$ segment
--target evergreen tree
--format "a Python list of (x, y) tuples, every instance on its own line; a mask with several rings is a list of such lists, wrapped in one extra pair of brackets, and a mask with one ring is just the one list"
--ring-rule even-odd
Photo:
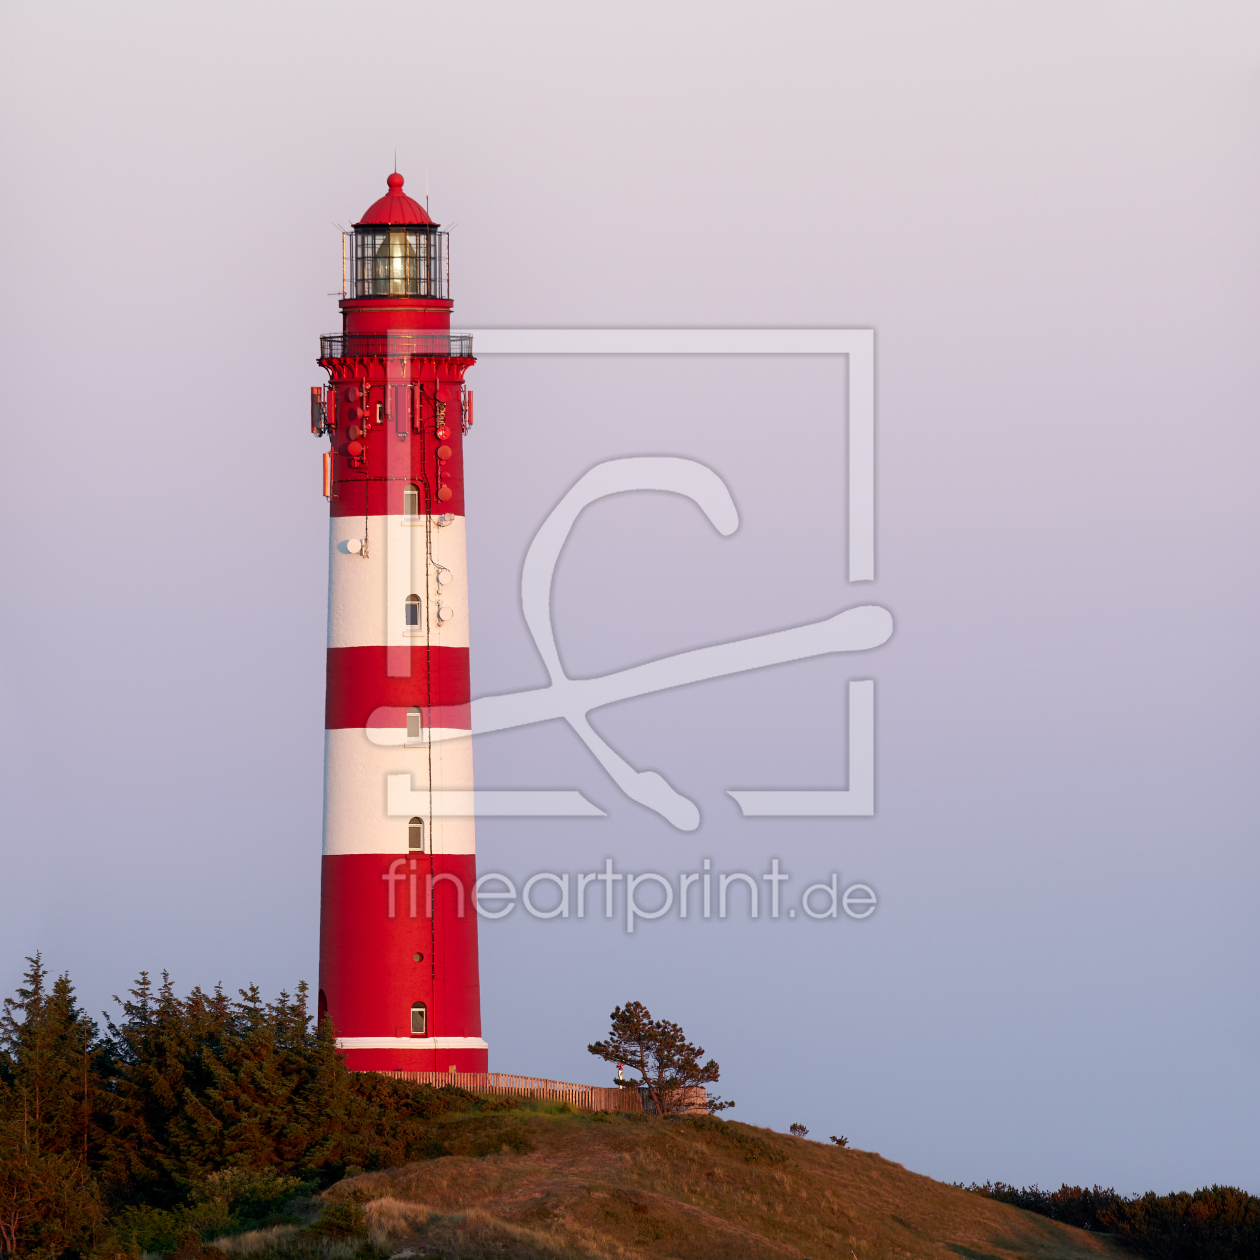
[[(641, 1002), (632, 1001), (612, 1011), (610, 1038), (588, 1045), (588, 1052), (613, 1063), (624, 1064), (639, 1072), (657, 1114), (662, 1116), (676, 1113), (683, 1108), (690, 1089), (718, 1082), (720, 1075), (719, 1065), (712, 1059), (702, 1063), (705, 1050), (688, 1042), (680, 1025), (667, 1020), (655, 1019)], [(718, 1100), (708, 1110), (720, 1110), (735, 1104)]]
[(88, 1245), (104, 1219), (100, 1193), (94, 1171), (102, 1136), (96, 1112), (102, 1096), (101, 1055), (97, 1025), (78, 1008), (68, 975), (62, 974), (50, 984), (39, 953), (32, 957), (15, 998), (5, 998), (0, 1016), (0, 1245), (7, 1253), (37, 1249), (55, 1257), (69, 1248)]
[(441, 1148), (430, 1123), (439, 1113), (501, 1107), (453, 1088), (440, 1090), (369, 1074), (351, 1075), (337, 1050), (330, 1022), (312, 1025), (306, 985), (267, 1004), (255, 986), (230, 999), (220, 986), (178, 997), (166, 972), (158, 986), (142, 971), (104, 1035), (78, 1008), (68, 975), (51, 980), (38, 953), (0, 1017), (0, 1255), (119, 1257), (122, 1252), (187, 1250), (180, 1238), (203, 1237), (264, 1218), (306, 1181), (332, 1182), (351, 1164), (371, 1168), (398, 1164)]

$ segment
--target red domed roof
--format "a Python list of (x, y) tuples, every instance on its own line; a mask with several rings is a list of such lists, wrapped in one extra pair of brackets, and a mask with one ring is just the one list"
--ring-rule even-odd
[(371, 205), (357, 225), (435, 225), (433, 221), (421, 205), (402, 192), (404, 177), (395, 171), (387, 178), (389, 192)]

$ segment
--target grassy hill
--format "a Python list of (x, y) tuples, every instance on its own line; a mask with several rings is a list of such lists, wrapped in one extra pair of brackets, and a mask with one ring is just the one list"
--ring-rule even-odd
[(357, 1254), (464, 1257), (686, 1257), (690, 1258), (831, 1257), (864, 1260), (911, 1256), (944, 1260), (1068, 1260), (1132, 1254), (1112, 1241), (932, 1180), (867, 1151), (845, 1150), (737, 1123), (704, 1118), (652, 1122), (641, 1117), (578, 1115), (553, 1104), (527, 1105), (515, 1111), (444, 1116), (433, 1133), (432, 1159), (343, 1179), (324, 1192), (326, 1222), (341, 1221), (342, 1238), (333, 1227), (318, 1241), (307, 1231), (284, 1225), (222, 1239), (216, 1245), (236, 1256), (304, 1255), (343, 1260)]
[(20, 1260), (138, 1260), (142, 1252), (154, 1260), (393, 1260), (429, 1256), (831, 1256), (859, 1260), (896, 1256), (985, 1259), (1120, 1255), (1119, 1241), (1060, 1224), (1067, 1219), (1115, 1231), (1143, 1255), (1184, 1260), (1260, 1260), (1260, 1197), (1218, 1184), (1188, 1193), (1130, 1196), (1066, 1185), (1051, 1193), (994, 1183), (978, 1195), (934, 1182), (870, 1153), (843, 1150), (708, 1117), (667, 1121), (637, 1116), (577, 1115), (556, 1104), (528, 1103), (346, 1070), (329, 1023), (313, 1027), (303, 987), (268, 1004), (254, 987), (232, 1000), (222, 988), (178, 998), (169, 979), (138, 978), (106, 1034), (79, 1008), (69, 976), (50, 978), (35, 954), (16, 995), (0, 1010), (0, 1250)]

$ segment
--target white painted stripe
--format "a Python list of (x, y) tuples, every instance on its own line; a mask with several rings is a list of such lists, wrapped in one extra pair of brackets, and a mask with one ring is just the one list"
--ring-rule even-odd
[(563, 816), (604, 817), (606, 813), (577, 791), (557, 791), (535, 790), (514, 791), (494, 790), (436, 791), (432, 793), (414, 789), (411, 774), (392, 774), (388, 777), (387, 812), (393, 818), (411, 817), (430, 807), (435, 818)]
[[(426, 839), (434, 853), (469, 854), (476, 852), (473, 817), (444, 815), (430, 809), (428, 775), (431, 764), (436, 798), (446, 791), (470, 792), (473, 784), (472, 740), (466, 731), (459, 737), (412, 747), (382, 746), (371, 742), (362, 728), (341, 728), (325, 731), (325, 775), (324, 854), (329, 855), (360, 853), (403, 855), (408, 853), (408, 819), (418, 815), (426, 822)], [(392, 816), (387, 809), (387, 782), (392, 775), (405, 775), (417, 789), (410, 802), (414, 806), (409, 814)]]
[(481, 1038), (465, 1037), (340, 1037), (335, 1040), (338, 1049), (351, 1050), (386, 1049), (419, 1050), (454, 1049), (488, 1049), (488, 1043)]
[[(425, 526), (429, 518), (389, 515), (367, 517), (330, 517), (330, 545), (328, 646), (335, 647), (418, 645), (427, 642), (436, 646), (467, 647), (469, 642), (465, 527), (463, 517), (454, 517), (446, 526)], [(412, 593), (421, 597), (419, 634), (407, 632), (406, 601)], [(366, 537), (368, 554), (365, 558), (358, 547)], [(440, 608), (453, 614), (445, 619), (438, 616)]]
[[(395, 747), (422, 748), (426, 742), (437, 742), (454, 739), (467, 739), (470, 733), (467, 728), (446, 728), (436, 727), (425, 731), (421, 741), (408, 740), (405, 726), (369, 726), (364, 732), (370, 743), (382, 747)], [(406, 710), (399, 710), (405, 714)]]

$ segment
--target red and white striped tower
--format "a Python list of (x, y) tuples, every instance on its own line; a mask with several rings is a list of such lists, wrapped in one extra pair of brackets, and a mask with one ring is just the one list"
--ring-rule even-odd
[(451, 336), (446, 237), (393, 173), (387, 191), (346, 237), (342, 335), (321, 338), (320, 364), (330, 375), (327, 387), (312, 389), (312, 428), (332, 438), (325, 460), (325, 490), (331, 506), (323, 867), (322, 872), (319, 1010), (330, 1017), (351, 1070), (487, 1071), (487, 1046), (480, 1028), (473, 818), (450, 813), (451, 800), (470, 800), (472, 774), (462, 440), (473, 415), (463, 376), (472, 364), (471, 338)]

